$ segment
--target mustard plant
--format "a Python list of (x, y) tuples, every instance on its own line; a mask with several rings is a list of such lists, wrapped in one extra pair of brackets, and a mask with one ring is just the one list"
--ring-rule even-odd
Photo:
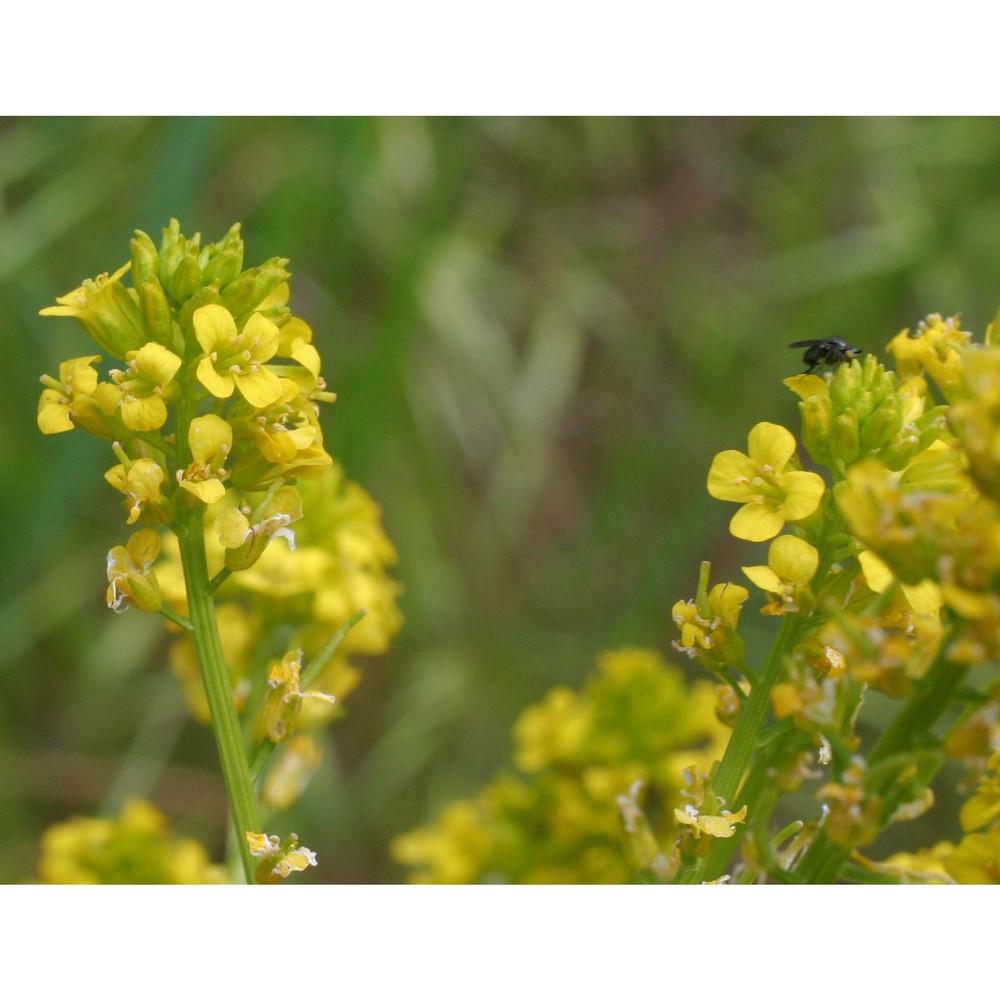
[[(215, 244), (183, 235), (172, 219), (157, 246), (149, 235), (137, 231), (126, 264), (60, 297), (40, 314), (75, 318), (101, 351), (63, 361), (57, 376), (43, 375), (37, 425), (47, 435), (82, 429), (108, 443), (110, 466), (103, 477), (120, 496), (128, 536), (108, 551), (106, 603), (115, 613), (133, 609), (162, 616), (173, 637), (168, 656), (193, 716), (213, 728), (230, 808), (234, 848), (243, 880), (268, 884), (317, 863), (315, 855), (292, 834), (265, 834), (263, 818), (294, 803), (318, 765), (322, 751), (315, 732), (341, 712), (343, 699), (360, 679), (353, 655), (382, 653), (401, 624), (390, 568), (397, 559), (372, 498), (344, 475), (324, 446), (319, 409), (336, 398), (326, 385), (311, 328), (290, 310), (288, 260), (274, 257), (257, 266), (244, 267), (244, 244), (237, 223)], [(89, 867), (74, 852), (99, 833), (112, 845), (160, 835), (161, 821), (147, 804), (132, 804), (118, 821), (60, 827), (47, 838), (42, 877), (69, 870), (90, 872), (84, 880), (102, 880), (109, 873)], [(128, 878), (130, 849), (124, 850), (117, 880)], [(193, 880), (199, 866), (187, 864), (178, 880)], [(113, 367), (101, 374), (105, 356)]]
[[(840, 350), (809, 359), (810, 371), (783, 380), (798, 399), (800, 433), (766, 421), (749, 429), (746, 450), (724, 449), (711, 462), (706, 482), (711, 497), (739, 505), (728, 526), (733, 539), (767, 548), (745, 558), (744, 583), (713, 580), (710, 563), (702, 563), (694, 596), (673, 604), (674, 648), (712, 679), (712, 720), (705, 717), (705, 680), (685, 688), (677, 671), (653, 652), (609, 654), (581, 694), (559, 688), (522, 716), (515, 728), (515, 766), (478, 795), (448, 807), (434, 824), (398, 839), (394, 853), (418, 881), (545, 881), (780, 882), (1000, 882), (1000, 397), (1000, 349), (995, 322), (978, 345), (955, 318), (933, 315), (887, 344), (894, 371), (875, 354)], [(876, 840), (889, 826), (914, 820), (935, 808), (934, 781), (949, 760), (965, 773), (956, 790), (968, 796), (957, 817), (964, 838), (878, 859)], [(748, 605), (775, 623), (769, 649), (751, 662), (742, 632)]]

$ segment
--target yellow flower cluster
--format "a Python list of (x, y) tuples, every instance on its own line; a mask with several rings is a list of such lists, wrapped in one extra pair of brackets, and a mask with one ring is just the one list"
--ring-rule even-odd
[[(182, 566), (178, 537), (205, 534), (206, 580), (215, 600), (214, 614), (237, 707), (257, 723), (248, 728), (288, 742), (294, 729), (314, 727), (333, 718), (360, 675), (352, 656), (383, 653), (401, 625), (397, 585), (390, 575), (397, 556), (382, 527), (380, 510), (368, 494), (347, 479), (324, 447), (319, 406), (336, 398), (327, 390), (311, 328), (290, 310), (288, 261), (278, 257), (247, 268), (238, 223), (216, 244), (185, 237), (172, 219), (158, 246), (142, 231), (130, 243), (130, 260), (112, 274), (88, 280), (40, 313), (76, 319), (105, 353), (119, 361), (103, 378), (98, 369), (103, 355), (84, 355), (60, 364), (58, 377), (44, 376), (36, 421), (46, 435), (81, 429), (107, 441), (116, 460), (104, 478), (123, 498), (125, 522), (136, 530), (107, 554), (108, 606), (118, 612), (131, 607), (161, 613), (180, 628), (169, 657), (195, 718), (210, 721), (189, 615), (190, 566)], [(303, 691), (286, 664), (310, 660), (363, 609), (364, 615)], [(280, 767), (289, 777), (283, 789), (270, 784), (272, 801), (288, 802), (290, 788), (302, 786), (304, 771)], [(298, 744), (298, 759), (315, 767), (319, 749)], [(268, 686), (281, 668), (283, 679)]]
[(189, 884), (222, 883), (227, 881), (222, 868), (211, 864), (203, 846), (195, 840), (177, 837), (170, 832), (167, 819), (148, 802), (132, 798), (115, 819), (75, 818), (48, 828), (42, 839), (39, 873), (42, 882), (58, 884)]
[[(130, 260), (112, 274), (86, 281), (40, 314), (75, 318), (106, 353), (124, 363), (102, 380), (96, 367), (102, 355), (86, 355), (61, 363), (58, 377), (44, 375), (37, 420), (42, 433), (53, 434), (80, 428), (110, 442), (118, 463), (109, 469), (105, 479), (124, 496), (127, 523), (152, 527), (175, 524), (179, 505), (215, 505), (233, 488), (240, 493), (239, 505), (259, 507), (259, 495), (296, 481), (321, 479), (332, 467), (319, 422), (319, 404), (335, 399), (326, 388), (310, 327), (290, 311), (287, 259), (274, 258), (257, 267), (243, 268), (244, 246), (237, 223), (220, 242), (201, 245), (200, 236), (186, 238), (172, 219), (158, 248), (147, 234), (138, 231), (130, 246)], [(119, 611), (132, 604), (149, 611), (158, 609), (120, 585), (120, 573), (109, 564), (110, 605)], [(152, 567), (145, 568), (150, 589), (155, 587)]]
[[(256, 730), (274, 731), (267, 718), (274, 713), (273, 700), (254, 700), (250, 693), (291, 657), (298, 664), (312, 659), (344, 624), (362, 610), (365, 616), (348, 632), (305, 696), (284, 703), (297, 731), (311, 744), (296, 743), (298, 758), (319, 766), (319, 746), (307, 733), (343, 714), (343, 702), (361, 679), (357, 658), (385, 653), (403, 621), (398, 606), (399, 584), (389, 575), (397, 555), (382, 526), (380, 508), (360, 486), (346, 479), (336, 462), (320, 481), (301, 483), (294, 495), (309, 515), (295, 522), (294, 549), (286, 543), (267, 545), (250, 567), (227, 575), (217, 590), (219, 631), (238, 711), (253, 713)], [(226, 547), (227, 533), (238, 522), (238, 537), (249, 536), (244, 544), (255, 545), (269, 530), (276, 535), (288, 521), (280, 512), (282, 497), (279, 489), (262, 511), (241, 510), (227, 495), (208, 512), (205, 536), (209, 574), (220, 574), (231, 562), (234, 549)], [(180, 680), (190, 712), (204, 724), (210, 717), (192, 637), (184, 632), (172, 644), (169, 655), (171, 667)], [(176, 540), (168, 535), (157, 574), (163, 601), (180, 614), (185, 611), (186, 588)], [(271, 802), (286, 801), (271, 779), (268, 795)], [(280, 755), (293, 752), (290, 744)]]
[[(685, 768), (707, 772), (722, 750), (728, 731), (716, 718), (714, 685), (702, 681), (690, 687), (679, 669), (666, 665), (654, 650), (626, 649), (602, 654), (598, 669), (579, 692), (557, 687), (540, 703), (525, 709), (513, 728), (515, 770), (499, 775), (473, 798), (451, 803), (432, 825), (399, 836), (392, 847), (396, 860), (411, 869), (411, 881), (442, 883), (498, 882), (513, 883), (617, 883), (668, 877), (677, 862), (676, 841), (705, 829), (709, 837), (723, 835), (722, 826), (711, 827), (711, 817), (687, 806)], [(744, 817), (731, 816), (725, 830)]]
[[(767, 565), (747, 566), (743, 571), (767, 598), (761, 613), (785, 617), (779, 653), (770, 659), (765, 684), (743, 660), (737, 613), (746, 595), (700, 584), (696, 600), (675, 604), (674, 619), (682, 635), (677, 645), (726, 680), (737, 697), (729, 713), (740, 734), (740, 715), (759, 689), (767, 692), (776, 723), (770, 749), (772, 774), (788, 773), (791, 787), (822, 777), (816, 795), (824, 803), (822, 817), (804, 832), (786, 863), (790, 870), (818, 831), (833, 848), (818, 847), (803, 865), (808, 876), (820, 872), (837, 850), (852, 851), (871, 842), (888, 823), (918, 817), (934, 804), (929, 784), (944, 758), (928, 729), (950, 704), (962, 706), (964, 670), (1000, 659), (1000, 344), (974, 344), (957, 319), (934, 315), (887, 345), (898, 369), (889, 372), (873, 353), (844, 362), (823, 373), (793, 376), (784, 382), (799, 398), (804, 449), (826, 475), (801, 469), (792, 432), (776, 424), (760, 423), (750, 432), (748, 454), (723, 450), (713, 461), (707, 479), (711, 496), (742, 505), (729, 526), (734, 537), (757, 542), (772, 539)], [(856, 856), (871, 872), (897, 877), (926, 865), (916, 877), (965, 881), (1000, 880), (999, 757), (977, 768), (981, 783), (960, 817), (967, 835), (961, 844), (878, 865)], [(866, 758), (855, 728), (868, 689), (913, 702)], [(760, 822), (760, 805), (777, 799), (763, 788), (750, 796), (750, 814)], [(758, 837), (747, 857), (775, 860), (770, 846)], [(811, 747), (807, 765), (781, 771), (782, 753), (789, 764)], [(828, 772), (811, 770), (809, 761), (830, 767)], [(965, 744), (956, 736), (944, 750)], [(694, 828), (697, 810), (688, 809)]]

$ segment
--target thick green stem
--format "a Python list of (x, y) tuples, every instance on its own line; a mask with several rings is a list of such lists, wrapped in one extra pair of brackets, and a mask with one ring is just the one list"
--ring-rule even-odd
[(234, 828), (247, 880), (252, 882), (255, 866), (246, 841), (246, 832), (260, 832), (257, 806), (237, 715), (233, 702), (230, 679), (222, 651), (210, 589), (204, 541), (203, 511), (200, 507), (184, 512), (179, 524), (178, 536), (187, 592), (192, 633), (210, 711)]

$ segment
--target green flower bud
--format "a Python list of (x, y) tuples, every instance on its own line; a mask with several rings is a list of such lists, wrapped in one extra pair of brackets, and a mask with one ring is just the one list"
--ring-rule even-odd
[(890, 471), (899, 471), (906, 467), (915, 455), (922, 449), (918, 437), (911, 426), (902, 430), (895, 439), (879, 451), (879, 458)]
[(205, 284), (216, 282), (223, 288), (236, 278), (243, 269), (244, 245), (240, 235), (240, 223), (235, 223), (222, 240), (208, 246), (203, 250), (200, 262), (203, 273), (203, 280)]
[(187, 251), (177, 264), (166, 285), (167, 291), (177, 304), (183, 304), (200, 290), (203, 284), (202, 272), (198, 260), (198, 251), (197, 244), (189, 242)]
[(162, 236), (159, 254), (160, 264), (159, 276), (161, 283), (165, 288), (169, 286), (169, 280), (185, 253), (187, 241), (180, 235), (180, 225), (177, 219), (172, 218), (168, 226), (162, 230)]
[(202, 280), (206, 283), (217, 282), (221, 288), (228, 285), (241, 273), (243, 258), (242, 244), (238, 249), (228, 248), (213, 256), (206, 262), (202, 270)]
[(830, 440), (831, 453), (836, 458), (849, 465), (857, 460), (860, 455), (860, 438), (857, 418), (852, 411), (837, 414), (832, 426)]
[(220, 301), (227, 309), (235, 315), (250, 307), (254, 297), (254, 291), (256, 284), (256, 276), (253, 269), (240, 274), (221, 291)]
[(833, 415), (831, 402), (829, 396), (824, 394), (803, 400), (799, 405), (802, 421), (802, 442), (814, 462), (820, 465), (828, 466), (831, 462), (830, 439)]
[(150, 338), (158, 343), (169, 347), (173, 347), (174, 331), (170, 307), (161, 285), (155, 277), (137, 288), (143, 321)]
[(862, 451), (867, 454), (874, 453), (894, 439), (901, 427), (902, 421), (901, 405), (895, 397), (886, 398), (862, 423), (860, 430), (860, 440)]
[(843, 364), (838, 368), (830, 382), (830, 396), (835, 412), (840, 412), (853, 408), (856, 402), (856, 398), (863, 388), (863, 372), (862, 365), (855, 359), (847, 364)]
[(283, 258), (272, 258), (258, 267), (245, 271), (226, 287), (222, 289), (222, 303), (237, 318), (237, 325), (241, 326), (248, 313), (254, 311), (279, 284), (288, 280), (290, 274), (286, 268), (288, 260)]
[(137, 230), (135, 238), (130, 241), (130, 257), (132, 266), (131, 275), (134, 286), (138, 287), (152, 280), (159, 282), (160, 264), (160, 258), (152, 239), (144, 232)]

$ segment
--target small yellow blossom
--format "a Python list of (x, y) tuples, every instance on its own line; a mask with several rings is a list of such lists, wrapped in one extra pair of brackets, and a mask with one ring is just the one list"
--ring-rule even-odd
[(125, 496), (125, 505), (128, 513), (127, 523), (131, 525), (139, 519), (140, 515), (147, 511), (156, 516), (155, 511), (161, 511), (164, 516), (160, 521), (168, 517), (169, 505), (161, 490), (165, 475), (164, 470), (153, 459), (141, 458), (130, 462), (127, 469), (124, 464), (118, 464), (104, 474), (106, 481)]
[(107, 561), (107, 576), (109, 583), (107, 598), (108, 607), (117, 612), (125, 611), (129, 604), (145, 611), (158, 611), (163, 602), (152, 566), (160, 550), (160, 535), (155, 530), (144, 528), (131, 535), (125, 546), (115, 546), (109, 551)]
[(168, 415), (164, 397), (171, 392), (173, 380), (182, 363), (182, 359), (160, 344), (151, 342), (134, 352), (128, 353), (128, 367), (124, 371), (116, 370), (111, 373), (113, 383), (118, 387), (122, 395), (119, 409), (122, 421), (130, 430), (141, 431), (157, 430), (165, 424)]
[(224, 467), (232, 446), (232, 429), (228, 422), (213, 413), (192, 419), (188, 437), (193, 460), (186, 470), (178, 473), (178, 481), (181, 488), (196, 496), (205, 504), (211, 504), (221, 499), (225, 492), (224, 482), (228, 474)]
[(696, 840), (704, 834), (711, 837), (720, 838), (730, 838), (736, 833), (736, 825), (745, 821), (748, 808), (745, 804), (736, 814), (723, 810), (716, 816), (702, 814), (698, 809), (691, 804), (687, 804), (683, 809), (674, 808), (674, 816), (676, 821), (683, 826), (691, 826)]
[(236, 388), (251, 406), (260, 409), (270, 406), (282, 396), (283, 389), (279, 378), (264, 366), (277, 352), (279, 340), (278, 326), (259, 313), (254, 313), (247, 321), (242, 332), (238, 332), (233, 315), (221, 305), (206, 305), (196, 310), (193, 315), (195, 334), (206, 356), (200, 362), (197, 369), (198, 380), (218, 399), (230, 398)]
[(303, 871), (309, 866), (316, 866), (316, 854), (304, 846), (299, 846), (298, 837), (293, 832), (283, 842), (276, 836), (247, 831), (245, 835), (251, 856), (262, 858), (257, 869), (255, 879), (258, 884), (276, 884), (296, 871)]
[(947, 399), (961, 384), (964, 363), (964, 357), (972, 336), (961, 328), (958, 316), (945, 319), (939, 314), (932, 314), (919, 324), (915, 331), (903, 330), (888, 344), (886, 350), (895, 357), (897, 370), (901, 376), (921, 375), (924, 371), (932, 378)]
[(83, 356), (60, 363), (58, 380), (43, 375), (41, 381), (46, 387), (42, 392), (38, 406), (37, 423), (43, 434), (54, 434), (74, 429), (75, 424), (72, 418), (74, 400), (89, 396), (98, 388), (98, 374), (92, 365), (101, 360), (101, 356)]
[(285, 742), (292, 736), (303, 698), (312, 698), (332, 703), (336, 701), (334, 697), (322, 692), (311, 690), (303, 692), (299, 688), (302, 650), (294, 650), (285, 654), (282, 660), (274, 662), (270, 668), (267, 682), (270, 689), (263, 709), (259, 726), (260, 736), (276, 743)]
[(714, 585), (704, 602), (700, 600), (675, 602), (671, 617), (681, 632), (681, 640), (673, 643), (675, 648), (693, 658), (697, 656), (708, 669), (721, 669), (728, 666), (738, 666), (743, 657), (743, 645), (737, 631), (740, 609), (749, 596), (749, 590), (739, 585), (727, 583)]
[(775, 539), (769, 548), (769, 565), (763, 566), (743, 567), (743, 571), (754, 584), (771, 596), (771, 602), (762, 609), (762, 613), (769, 615), (778, 615), (810, 610), (814, 601), (808, 585), (815, 574), (819, 564), (819, 553), (814, 547), (802, 539), (792, 535), (784, 534)]
[(812, 515), (819, 505), (825, 490), (824, 480), (816, 473), (787, 468), (795, 452), (795, 440), (790, 431), (779, 425), (763, 422), (753, 426), (748, 436), (748, 455), (731, 449), (719, 453), (713, 461), (708, 478), (708, 492), (717, 499), (744, 504), (730, 522), (730, 531), (735, 537), (750, 541), (765, 541), (777, 535), (788, 521), (797, 521)]
[(80, 287), (56, 299), (57, 305), (40, 309), (39, 314), (45, 316), (69, 316), (75, 318), (105, 352), (119, 358), (125, 358), (129, 351), (139, 349), (146, 341), (138, 299), (134, 291), (126, 288), (120, 280), (131, 267), (129, 262), (110, 275), (104, 273), (93, 279), (86, 279)]
[(270, 490), (263, 502), (255, 508), (228, 507), (220, 512), (215, 521), (215, 528), (219, 541), (225, 550), (225, 565), (232, 571), (248, 569), (259, 559), (272, 538), (279, 537), (286, 539), (289, 550), (295, 551), (295, 534), (289, 525), (301, 519), (303, 510), (301, 495), (295, 487), (284, 486)]

